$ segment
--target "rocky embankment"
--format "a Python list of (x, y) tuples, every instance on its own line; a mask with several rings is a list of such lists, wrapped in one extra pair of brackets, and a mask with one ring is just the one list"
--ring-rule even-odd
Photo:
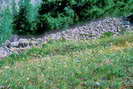
[(16, 35), (12, 36), (12, 38), (11, 39), (6, 41), (0, 49), (0, 59), (1, 59), (14, 53), (19, 53), (25, 50), (33, 47), (34, 46), (42, 46), (40, 45), (48, 42), (48, 41), (52, 39), (53, 40), (58, 40), (64, 38), (62, 39), (71, 40), (83, 40), (99, 38), (103, 33), (108, 32), (112, 32), (116, 35), (117, 35), (124, 31), (128, 31), (132, 29), (133, 27), (130, 23), (129, 21), (118, 18), (105, 18), (105, 19), (94, 21), (88, 23), (83, 25), (73, 27), (69, 29), (56, 31), (48, 33), (46, 33), (42, 36), (29, 38), (25, 37), (23, 37)]

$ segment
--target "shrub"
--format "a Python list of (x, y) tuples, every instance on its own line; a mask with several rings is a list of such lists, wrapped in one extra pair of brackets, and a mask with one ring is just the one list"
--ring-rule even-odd
[(62, 0), (63, 1), (59, 0), (61, 1), (56, 1), (56, 0), (52, 2), (53, 1), (45, 1), (43, 0), (43, 1), (40, 8), (39, 7), (38, 15), (39, 13), (38, 17), (38, 21), (37, 28), (39, 31), (40, 32), (45, 32), (49, 30), (59, 29), (62, 28), (67, 27), (72, 24), (74, 23), (74, 18), (75, 14), (72, 8), (68, 7), (67, 6), (67, 2)]
[(9, 8), (4, 9), (2, 12), (1, 10), (0, 16), (1, 14), (0, 21), (0, 46), (5, 40), (9, 39), (12, 34), (12, 16), (11, 12)]

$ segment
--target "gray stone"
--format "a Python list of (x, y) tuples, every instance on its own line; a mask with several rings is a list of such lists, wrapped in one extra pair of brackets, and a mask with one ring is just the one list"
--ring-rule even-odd
[(9, 49), (11, 47), (11, 43), (8, 39), (4, 44), (4, 46), (8, 47)]
[(36, 41), (34, 39), (33, 41), (32, 39), (29, 43), (30, 46), (36, 46), (40, 44)]
[(27, 39), (19, 39), (19, 47), (22, 47), (23, 48), (28, 46), (29, 44), (29, 40)]
[(0, 47), (0, 59), (10, 55), (11, 54), (13, 53), (7, 48), (5, 47)]
[(43, 43), (43, 39), (39, 38), (36, 40), (39, 45)]
[(7, 86), (0, 86), (0, 89), (13, 89)]
[(16, 42), (12, 42), (10, 43), (10, 47), (19, 47), (19, 42), (18, 41)]
[(19, 36), (17, 35), (13, 35), (10, 40), (11, 42), (15, 42), (19, 40)]

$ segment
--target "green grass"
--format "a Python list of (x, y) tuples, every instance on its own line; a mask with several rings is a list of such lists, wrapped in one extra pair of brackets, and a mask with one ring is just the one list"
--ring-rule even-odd
[(52, 41), (52, 39), (49, 43), (45, 44), (40, 48), (33, 48), (25, 52), (18, 55), (14, 54), (0, 61), (0, 85), (4, 86), (8, 86), (12, 88), (13, 89), (127, 89), (131, 89), (133, 88), (129, 85), (132, 85), (133, 63), (133, 34), (129, 33), (122, 36), (116, 37), (108, 37), (95, 40), (73, 41), (64, 41), (66, 40)]

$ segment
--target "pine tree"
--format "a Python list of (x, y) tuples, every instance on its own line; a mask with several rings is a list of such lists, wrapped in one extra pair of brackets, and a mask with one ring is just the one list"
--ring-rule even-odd
[(42, 2), (39, 9), (38, 10), (38, 14), (36, 24), (36, 30), (38, 34), (40, 34), (47, 31), (49, 28), (48, 27), (48, 23), (47, 18), (43, 15), (46, 13), (47, 13), (50, 8), (51, 7), (45, 4), (45, 0), (42, 0)]
[(30, 24), (27, 17), (28, 17), (27, 14), (28, 16), (27, 2), (28, 1), (30, 0), (25, 1), (27, 0), (21, 0), (18, 14), (14, 16), (13, 25), (14, 33), (25, 35), (26, 34), (30, 34), (31, 30), (30, 32)]

